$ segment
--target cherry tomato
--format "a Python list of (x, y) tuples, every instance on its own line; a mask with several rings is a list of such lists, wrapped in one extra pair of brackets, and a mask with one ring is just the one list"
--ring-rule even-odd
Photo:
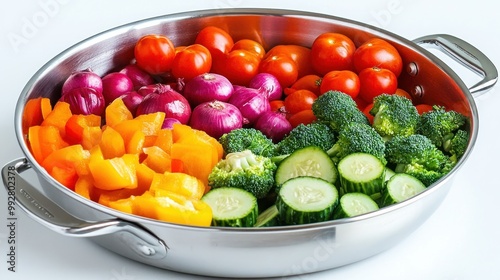
[(234, 43), (232, 50), (246, 50), (255, 53), (261, 60), (264, 56), (266, 52), (264, 48), (261, 44), (256, 41), (249, 39), (241, 39)]
[(315, 39), (311, 47), (311, 62), (314, 70), (321, 75), (324, 75), (329, 72), (335, 70), (353, 70), (352, 59), (353, 59), (353, 55), (356, 49), (355, 45), (351, 39), (343, 34), (335, 33), (323, 33)]
[(367, 105), (362, 111), (368, 119), (371, 125), (373, 122), (374, 116), (370, 114), (370, 110), (372, 109), (374, 104), (372, 103), (371, 103)]
[(211, 68), (212, 64), (212, 58), (210, 53), (207, 48), (200, 44), (195, 44), (184, 47), (177, 52), (173, 61), (172, 70), (172, 74), (177, 78), (184, 78), (185, 82), (201, 74), (209, 72)]
[(415, 106), (419, 114), (421, 115), (426, 112), (432, 111), (433, 110), (433, 106), (428, 104), (419, 104)]
[(212, 71), (217, 73), (220, 68), (224, 68), (224, 56), (229, 53), (232, 48), (234, 44), (234, 40), (229, 33), (222, 29), (214, 26), (207, 26), (202, 29), (197, 35), (194, 43), (203, 45), (208, 49), (212, 56), (212, 67), (215, 69)]
[(279, 45), (275, 46), (269, 50), (266, 54), (265, 58), (276, 55), (284, 55), (288, 56), (297, 64), (298, 72), (298, 78), (302, 77), (309, 74), (313, 74), (314, 70), (312, 67), (310, 60), (311, 49), (303, 46), (290, 44), (292, 45)]
[(403, 96), (411, 100), (412, 100), (412, 96), (406, 91), (400, 88), (398, 88), (394, 94), (398, 95)]
[(236, 85), (246, 86), (253, 77), (259, 72), (259, 68), (260, 60), (257, 55), (249, 51), (240, 49), (241, 50), (234, 50), (225, 55), (222, 61), (224, 66), (214, 72), (221, 74), (226, 77), (232, 83)]
[(397, 89), (397, 77), (391, 70), (375, 67), (366, 68), (359, 73), (360, 85), (360, 89), (359, 96), (365, 101), (369, 103), (373, 102), (373, 98), (383, 93), (390, 94), (394, 94)]
[(270, 106), (270, 110), (276, 112), (286, 112), (284, 101), (280, 99), (276, 99), (269, 102)]
[(317, 98), (317, 95), (312, 92), (308, 90), (298, 90), (285, 97), (284, 102), (285, 107), (287, 112), (288, 112), (292, 115), (304, 110), (311, 109), (314, 102)]
[(287, 119), (294, 128), (300, 124), (305, 124), (303, 125), (309, 124), (317, 120), (317, 119), (312, 110), (310, 109), (306, 109), (292, 115)]
[(271, 74), (275, 76), (279, 82), (282, 88), (288, 87), (296, 81), (298, 77), (298, 69), (297, 65), (289, 56), (283, 55), (276, 55), (272, 56), (266, 57), (261, 61), (259, 68), (259, 72), (263, 73), (267, 73)]
[(322, 79), (320, 86), (320, 93), (322, 94), (330, 90), (334, 90), (343, 92), (349, 95), (354, 99), (358, 96), (360, 89), (360, 81), (358, 75), (352, 71), (348, 70), (336, 70), (328, 72)]
[(134, 55), (138, 66), (147, 72), (154, 75), (163, 74), (171, 70), (172, 65), (175, 55), (175, 49), (173, 43), (168, 37), (160, 35), (150, 34), (142, 37), (138, 40), (134, 48)]
[(308, 74), (297, 79), (297, 81), (292, 84), (289, 88), (285, 88), (284, 91), (285, 95), (288, 95), (296, 90), (301, 89), (305, 89), (309, 90), (313, 92), (317, 95), (320, 95), (320, 91), (321, 77), (317, 75), (313, 74)]
[(363, 69), (372, 67), (376, 67), (388, 69), (394, 73), (398, 77), (402, 71), (403, 63), (402, 59), (399, 53), (395, 47), (388, 42), (382, 39), (376, 38), (367, 41), (358, 47), (354, 53), (353, 58), (353, 62), (355, 69), (359, 74)]

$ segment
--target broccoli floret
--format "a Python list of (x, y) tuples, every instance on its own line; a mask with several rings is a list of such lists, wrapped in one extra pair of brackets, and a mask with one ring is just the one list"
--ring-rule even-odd
[(356, 103), (351, 96), (339, 91), (332, 91), (332, 90), (324, 93), (315, 100), (312, 106), (312, 110), (318, 121), (327, 122), (335, 132), (340, 131), (341, 127), (351, 122), (355, 122), (369, 124), (368, 118), (358, 108)]
[(456, 132), (452, 137), (451, 139), (446, 139), (443, 144), (443, 150), (451, 155), (451, 159), (456, 163), (462, 156), (465, 152), (467, 148), (469, 139), (469, 133), (464, 130), (460, 129), (456, 131)]
[(447, 112), (443, 106), (434, 105), (432, 110), (422, 114), (420, 118), (419, 128), (417, 132), (429, 138), (435, 146), (442, 148), (445, 143), (447, 139), (452, 139), (455, 133), (464, 126), (467, 120), (465, 116), (458, 112), (451, 110)]
[(421, 164), (415, 163), (413, 164), (404, 164), (406, 165), (401, 164), (396, 167), (395, 172), (400, 173), (405, 173), (413, 176), (418, 179), (426, 186), (428, 186), (440, 179), (444, 175), (448, 172), (443, 172), (425, 169)]
[(397, 135), (407, 136), (416, 133), (420, 115), (410, 99), (399, 95), (391, 94), (382, 94), (374, 98), (374, 102), (370, 114), (374, 116), (372, 126), (384, 139), (388, 140), (394, 136)]
[(277, 167), (275, 163), (270, 160), (272, 159), (262, 156), (253, 154), (250, 150), (243, 150), (245, 151), (231, 153), (227, 154), (225, 158), (220, 161), (212, 170), (208, 178), (208, 184), (211, 188), (228, 187), (234, 187), (243, 189), (252, 193), (258, 199), (265, 197), (272, 188), (274, 184), (274, 174)]
[(317, 146), (326, 151), (332, 147), (335, 142), (335, 136), (333, 131), (328, 124), (320, 122), (313, 122), (315, 123), (305, 124), (307, 125), (301, 124), (292, 129), (288, 135), (284, 137), (281, 141), (276, 144), (276, 155), (284, 155), (289, 154), (298, 149), (303, 148), (309, 146)]
[(327, 152), (334, 162), (337, 163), (343, 158), (351, 153), (362, 152), (371, 154), (378, 158), (386, 165), (385, 152), (385, 143), (382, 137), (368, 124), (358, 123), (352, 122), (342, 128), (339, 133), (337, 141)]
[(222, 135), (219, 140), (226, 154), (248, 150), (257, 155), (261, 155), (267, 157), (271, 157), (274, 155), (275, 145), (270, 138), (266, 137), (262, 132), (256, 129), (252, 128), (240, 128), (227, 133)]
[(449, 171), (453, 165), (453, 161), (434, 145), (430, 139), (420, 134), (414, 134), (407, 136), (395, 136), (390, 140), (386, 142), (386, 146), (385, 153), (388, 163), (395, 165), (395, 172), (404, 172), (412, 175), (423, 182), (427, 186), (439, 179)]

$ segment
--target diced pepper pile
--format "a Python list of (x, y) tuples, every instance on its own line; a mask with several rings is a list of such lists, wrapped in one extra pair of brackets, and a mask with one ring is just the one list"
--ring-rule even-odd
[(27, 129), (27, 144), (37, 162), (58, 182), (81, 195), (100, 204), (128, 213), (174, 223), (201, 226), (209, 226), (212, 219), (212, 212), (209, 206), (199, 199), (208, 191), (207, 177), (212, 168), (223, 156), (222, 146), (216, 140), (205, 133), (182, 124), (174, 124), (173, 129), (161, 129), (166, 113), (160, 112), (134, 117), (119, 97), (106, 108), (104, 121), (100, 116), (72, 114), (68, 103), (59, 101), (52, 106), (49, 99), (40, 97), (27, 101), (22, 119), (23, 127)]

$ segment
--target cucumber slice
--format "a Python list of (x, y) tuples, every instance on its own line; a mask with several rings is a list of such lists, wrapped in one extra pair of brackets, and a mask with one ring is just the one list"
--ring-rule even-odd
[(272, 205), (261, 213), (257, 218), (256, 225), (255, 223), (254, 227), (262, 227), (277, 226), (279, 225), (279, 221), (278, 216), (279, 212), (276, 206), (277, 205)]
[(390, 178), (387, 182), (382, 194), (381, 207), (387, 206), (393, 204), (406, 200), (425, 190), (426, 186), (422, 182), (416, 178), (408, 174), (404, 173), (397, 173)]
[(306, 176), (301, 176), (290, 179), (282, 184), (277, 200), (276, 205), (279, 212), (279, 219), (281, 224), (290, 225), (305, 224), (330, 220), (334, 209), (338, 203), (338, 192), (335, 186), (331, 183), (319, 178)]
[(345, 157), (339, 162), (337, 167), (338, 169), (340, 180), (340, 191), (341, 195), (353, 192), (360, 192), (372, 196), (373, 199), (378, 199), (381, 195), (381, 191), (385, 178), (385, 165), (376, 157), (367, 153), (354, 153)]
[(202, 197), (202, 200), (210, 206), (212, 210), (212, 226), (235, 227), (253, 227), (257, 221), (258, 211), (257, 200), (255, 196), (249, 192), (239, 188), (223, 187), (219, 187), (211, 190)]
[(277, 168), (275, 178), (275, 183), (278, 188), (289, 179), (301, 176), (316, 177), (324, 180), (330, 183), (334, 183), (337, 178), (337, 171), (333, 162), (326, 152), (317, 146), (310, 146), (308, 147), (302, 148), (295, 151), (281, 161)]
[(340, 202), (338, 206), (335, 210), (333, 215), (335, 219), (358, 216), (359, 215), (378, 210), (379, 208), (376, 202), (369, 196), (363, 193), (355, 192), (350, 193), (346, 193), (340, 198)]

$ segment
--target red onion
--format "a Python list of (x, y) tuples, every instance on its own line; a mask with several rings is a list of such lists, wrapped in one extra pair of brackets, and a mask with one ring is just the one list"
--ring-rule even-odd
[(292, 126), (286, 118), (284, 114), (277, 112), (269, 111), (262, 114), (259, 118), (254, 125), (254, 128), (259, 130), (265, 135), (276, 143), (282, 140), (284, 136), (285, 136), (292, 130)]
[(132, 82), (133, 84), (134, 90), (138, 90), (140, 87), (151, 84), (155, 83), (155, 82), (152, 76), (148, 73), (140, 68), (135, 64), (130, 64), (126, 66), (121, 70), (119, 72), (124, 74), (128, 76)]
[(261, 114), (270, 110), (270, 105), (267, 97), (260, 93), (258, 89), (244, 87), (240, 86), (241, 87), (237, 87), (235, 91), (229, 100), (229, 102), (237, 107), (240, 111), (243, 117), (243, 123), (246, 125), (251, 125), (258, 119)]
[(69, 103), (71, 112), (74, 114), (79, 114), (88, 115), (93, 114), (98, 115), (102, 115), (105, 109), (105, 101), (103, 95), (92, 88), (75, 88), (65, 93), (59, 100)]
[(76, 88), (92, 88), (98, 93), (103, 93), (103, 83), (101, 77), (88, 68), (87, 70), (83, 70), (72, 73), (64, 82), (62, 88), (62, 95), (64, 95), (68, 92)]
[(184, 95), (193, 106), (206, 102), (216, 100), (220, 101), (227, 102), (232, 95), (234, 90), (233, 86), (229, 80), (225, 77), (221, 75), (213, 73), (206, 73), (197, 76), (186, 82), (183, 91)]
[(180, 121), (178, 119), (174, 118), (165, 118), (163, 123), (162, 125), (162, 129), (172, 129), (174, 124), (176, 123), (180, 123)]
[(214, 138), (219, 139), (222, 135), (231, 131), (231, 130), (241, 128), (243, 125), (243, 118), (237, 107), (229, 103), (218, 101), (212, 101), (200, 104), (193, 109), (191, 119), (189, 124), (192, 128), (202, 130)]
[(187, 124), (191, 115), (191, 108), (186, 98), (176, 91), (172, 89), (169, 85), (161, 84), (149, 85), (148, 88), (151, 92), (145, 96), (142, 102), (138, 106), (136, 110), (136, 115), (148, 114), (158, 112), (166, 112), (166, 118), (174, 118), (178, 120), (183, 124)]
[(118, 72), (113, 72), (106, 75), (102, 78), (103, 88), (103, 94), (107, 104), (111, 103), (115, 99), (122, 95), (134, 90), (133, 82), (126, 74)]
[(123, 99), (123, 101), (126, 106), (133, 115), (135, 115), (136, 110), (139, 104), (143, 101), (144, 97), (136, 92), (137, 91), (131, 91), (119, 97)]
[(266, 95), (269, 101), (281, 99), (282, 95), (282, 88), (277, 78), (273, 75), (269, 73), (259, 73), (254, 76), (250, 81), (248, 87), (258, 89)]

